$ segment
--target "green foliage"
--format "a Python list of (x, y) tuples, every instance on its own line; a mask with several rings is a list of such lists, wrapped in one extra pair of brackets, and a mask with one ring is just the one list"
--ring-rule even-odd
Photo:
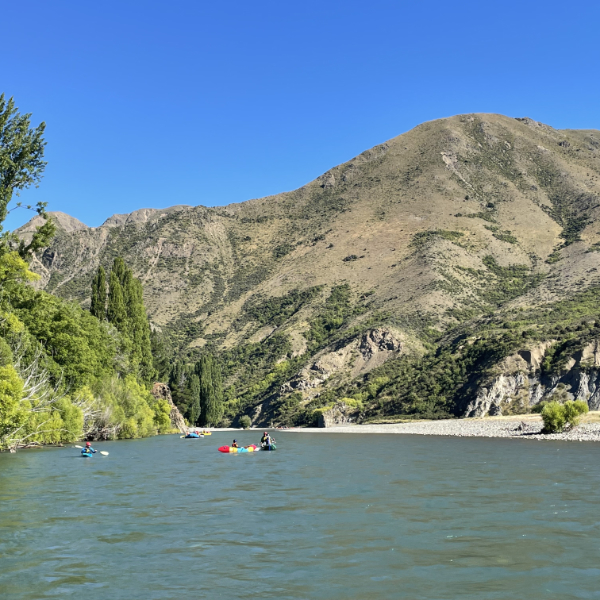
[(292, 290), (287, 295), (279, 297), (274, 297), (261, 301), (249, 301), (244, 304), (243, 310), (250, 319), (262, 325), (268, 324), (276, 327), (280, 326), (317, 295), (321, 289), (321, 286), (308, 288), (304, 290)]
[[(156, 374), (153, 364), (151, 334), (143, 299), (143, 289), (140, 281), (133, 277), (132, 271), (125, 264), (121, 257), (116, 257), (111, 270), (108, 297), (107, 318), (110, 323), (114, 325), (121, 334), (132, 368), (141, 380), (149, 384)], [(96, 305), (91, 306), (98, 312), (102, 313), (103, 292), (104, 288), (102, 267), (100, 267), (92, 289), (92, 302), (96, 298)]]
[(167, 336), (157, 330), (150, 331), (151, 352), (153, 359), (153, 364), (157, 373), (157, 379), (160, 381), (164, 381), (168, 380), (171, 367), (171, 363), (173, 354), (173, 350), (170, 344)]
[(559, 402), (554, 401), (552, 402), (548, 402), (544, 407), (541, 413), (544, 425), (544, 433), (553, 433), (562, 431), (566, 422), (563, 407)]
[(13, 291), (11, 300), (14, 313), (26, 327), (28, 333), (41, 343), (48, 358), (48, 368), (57, 380), (63, 376), (67, 384), (76, 388), (89, 383), (92, 379), (112, 374), (117, 365), (115, 360), (120, 341), (111, 333), (109, 329), (77, 304), (63, 301), (56, 297), (41, 291), (36, 291), (27, 286), (22, 286)]
[(110, 273), (107, 315), (108, 321), (115, 326), (118, 331), (123, 334), (127, 334), (127, 313), (121, 283), (114, 266)]
[[(31, 114), (20, 115), (12, 97), (7, 100), (4, 94), (0, 94), (0, 101), (0, 253), (10, 252), (10, 244), (16, 244), (21, 258), (29, 258), (34, 251), (46, 246), (55, 233), (55, 224), (46, 216), (45, 209), (46, 203), (40, 202), (34, 210), (47, 221), (41, 226), (37, 227), (28, 245), (11, 232), (3, 232), (3, 224), (9, 212), (9, 205), (14, 194), (38, 184), (42, 177), (46, 164), (43, 158), (46, 143), (43, 138), (46, 123), (42, 123), (36, 128), (31, 128)], [(18, 202), (17, 207), (22, 205)], [(31, 205), (26, 208), (32, 209)]]
[(420, 232), (414, 235), (411, 242), (411, 246), (418, 248), (424, 246), (434, 239), (439, 237), (440, 238), (455, 242), (459, 241), (464, 235), (462, 232), (442, 230), (429, 230), (427, 231)]
[(0, 449), (6, 444), (5, 438), (17, 429), (23, 427), (29, 418), (29, 414), (28, 407), (21, 403), (23, 392), (23, 382), (12, 365), (8, 365), (0, 367)]
[(285, 243), (280, 244), (274, 248), (273, 253), (274, 258), (277, 259), (281, 258), (290, 253), (294, 249), (293, 245), (287, 242), (283, 242)]
[(493, 236), (501, 241), (508, 242), (506, 243), (514, 244), (518, 243), (518, 239), (513, 235), (509, 232), (496, 232), (492, 234), (494, 235)]
[(251, 424), (251, 420), (249, 416), (245, 415), (244, 415), (240, 417), (239, 422), (240, 426), (244, 429), (246, 429), (250, 428)]
[(106, 319), (106, 302), (107, 298), (106, 279), (104, 268), (100, 265), (95, 276), (92, 284), (91, 303), (90, 311), (92, 315), (101, 320)]
[(483, 293), (484, 300), (498, 305), (506, 302), (524, 294), (531, 288), (537, 285), (544, 278), (543, 274), (533, 274), (527, 265), (511, 265), (507, 267), (501, 267), (492, 256), (484, 256), (483, 262), (489, 271), (495, 276), (497, 281), (495, 285), (488, 285)]
[(462, 216), (469, 218), (479, 218), (486, 221), (493, 223), (497, 222), (496, 221), (494, 217), (494, 213), (492, 212), (476, 212), (478, 213), (463, 214)]
[(201, 412), (201, 391), (200, 380), (197, 374), (192, 374), (189, 379), (189, 401), (188, 408), (185, 415), (191, 425), (194, 426), (198, 424)]
[(332, 288), (331, 292), (325, 303), (324, 309), (310, 324), (310, 329), (305, 335), (312, 349), (323, 346), (336, 330), (340, 329), (346, 321), (353, 313), (353, 309), (351, 301), (351, 290), (349, 284), (344, 284)]
[(566, 423), (569, 423), (571, 427), (576, 427), (580, 422), (580, 416), (588, 412), (589, 410), (587, 403), (582, 400), (577, 400), (573, 401), (569, 400), (564, 403), (563, 408)]
[(200, 416), (199, 423), (201, 427), (212, 426), (217, 426), (221, 421), (223, 417), (223, 388), (220, 368), (211, 355), (205, 354), (195, 366), (195, 371), (199, 378), (200, 386)]
[(117, 438), (123, 439), (143, 437), (155, 434), (157, 429), (155, 423), (155, 414), (150, 405), (155, 405), (155, 400), (147, 389), (138, 383), (134, 376), (130, 375), (124, 378), (113, 377), (96, 382), (92, 389), (102, 405), (108, 409), (110, 416), (107, 424), (108, 428), (114, 428)]
[(2, 367), (12, 365), (13, 361), (13, 355), (12, 351), (10, 347), (4, 338), (0, 337), (0, 366)]

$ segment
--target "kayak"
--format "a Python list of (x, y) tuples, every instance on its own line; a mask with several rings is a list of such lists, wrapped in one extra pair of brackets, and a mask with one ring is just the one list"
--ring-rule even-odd
[(198, 439), (204, 437), (203, 435), (199, 435), (194, 433), (190, 433), (185, 436), (184, 437), (184, 438), (189, 439)]
[(275, 444), (271, 444), (271, 446), (265, 446), (261, 447), (261, 450), (264, 451), (274, 451), (277, 449)]
[(83, 452), (82, 451), (81, 456), (85, 458), (89, 458), (93, 456), (93, 454), (91, 453)]
[(219, 452), (226, 453), (237, 453), (256, 452), (261, 449), (255, 445), (251, 445), (247, 448), (242, 447), (238, 448), (234, 448), (229, 446), (223, 446), (218, 448)]
[(212, 432), (203, 432), (204, 437), (205, 436), (209, 436), (212, 435)]

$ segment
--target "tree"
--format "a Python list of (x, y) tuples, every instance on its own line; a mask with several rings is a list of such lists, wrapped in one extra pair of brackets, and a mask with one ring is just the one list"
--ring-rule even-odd
[(155, 329), (150, 332), (151, 349), (153, 361), (153, 364), (157, 372), (157, 376), (160, 381), (168, 381), (171, 366), (170, 363), (173, 352), (168, 341), (164, 335), (156, 329)]
[(212, 355), (203, 355), (194, 368), (200, 380), (200, 409), (201, 407), (200, 422), (200, 426), (213, 426), (218, 424), (221, 420), (223, 416), (223, 393), (220, 369), (213, 359)]
[[(5, 95), (1, 93), (0, 98), (0, 254), (9, 251), (12, 246), (17, 246), (19, 255), (23, 258), (30, 257), (32, 253), (47, 245), (55, 233), (55, 225), (45, 212), (46, 203), (40, 201), (35, 208), (27, 206), (29, 210), (34, 210), (45, 219), (45, 223), (36, 229), (29, 243), (19, 239), (15, 234), (3, 231), (3, 224), (10, 210), (9, 205), (15, 193), (18, 197), (19, 192), (32, 186), (37, 186), (47, 165), (43, 159), (46, 142), (43, 137), (46, 123), (42, 123), (36, 128), (31, 128), (31, 114), (20, 115), (12, 97), (6, 101)], [(15, 208), (20, 207), (22, 203), (17, 203)]]
[(107, 297), (106, 282), (106, 275), (103, 267), (99, 266), (95, 277), (92, 284), (91, 306), (90, 309), (91, 314), (101, 320), (106, 319), (106, 301)]
[(107, 314), (108, 321), (114, 325), (120, 333), (125, 334), (126, 327), (127, 313), (123, 295), (123, 290), (115, 269), (111, 270), (110, 278), (108, 299)]
[(189, 379), (189, 383), (190, 401), (188, 405), (188, 410), (186, 416), (190, 425), (195, 426), (197, 425), (201, 414), (200, 395), (200, 382), (199, 378), (196, 374), (192, 374)]
[[(107, 315), (108, 321), (114, 325), (121, 334), (133, 369), (140, 380), (149, 383), (155, 376), (156, 372), (153, 365), (152, 347), (150, 327), (143, 301), (143, 289), (140, 281), (133, 277), (132, 271), (125, 264), (122, 258), (116, 257), (113, 263), (110, 276)], [(94, 305), (94, 288), (92, 294), (92, 302)]]

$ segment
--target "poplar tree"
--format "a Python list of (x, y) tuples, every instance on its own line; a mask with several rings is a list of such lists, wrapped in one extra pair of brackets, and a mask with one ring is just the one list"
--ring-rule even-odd
[(220, 369), (213, 359), (212, 355), (204, 355), (196, 365), (195, 370), (200, 380), (200, 426), (216, 426), (221, 420), (223, 415), (223, 393)]
[(90, 310), (91, 314), (101, 320), (106, 319), (106, 301), (107, 297), (106, 282), (106, 275), (103, 267), (99, 265), (99, 267), (93, 281), (92, 286), (91, 305)]
[(114, 269), (110, 273), (107, 314), (108, 321), (114, 325), (119, 332), (125, 334), (127, 315), (123, 294), (122, 287), (118, 277)]
[(200, 382), (199, 377), (195, 374), (191, 374), (189, 381), (189, 389), (190, 401), (188, 406), (187, 417), (189, 422), (192, 426), (196, 426), (198, 424), (201, 412), (200, 399)]

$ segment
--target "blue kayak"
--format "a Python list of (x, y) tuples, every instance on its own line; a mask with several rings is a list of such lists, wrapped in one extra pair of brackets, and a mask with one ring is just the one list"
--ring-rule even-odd
[(93, 454), (91, 453), (83, 452), (82, 451), (81, 456), (85, 458), (89, 458), (93, 456)]

